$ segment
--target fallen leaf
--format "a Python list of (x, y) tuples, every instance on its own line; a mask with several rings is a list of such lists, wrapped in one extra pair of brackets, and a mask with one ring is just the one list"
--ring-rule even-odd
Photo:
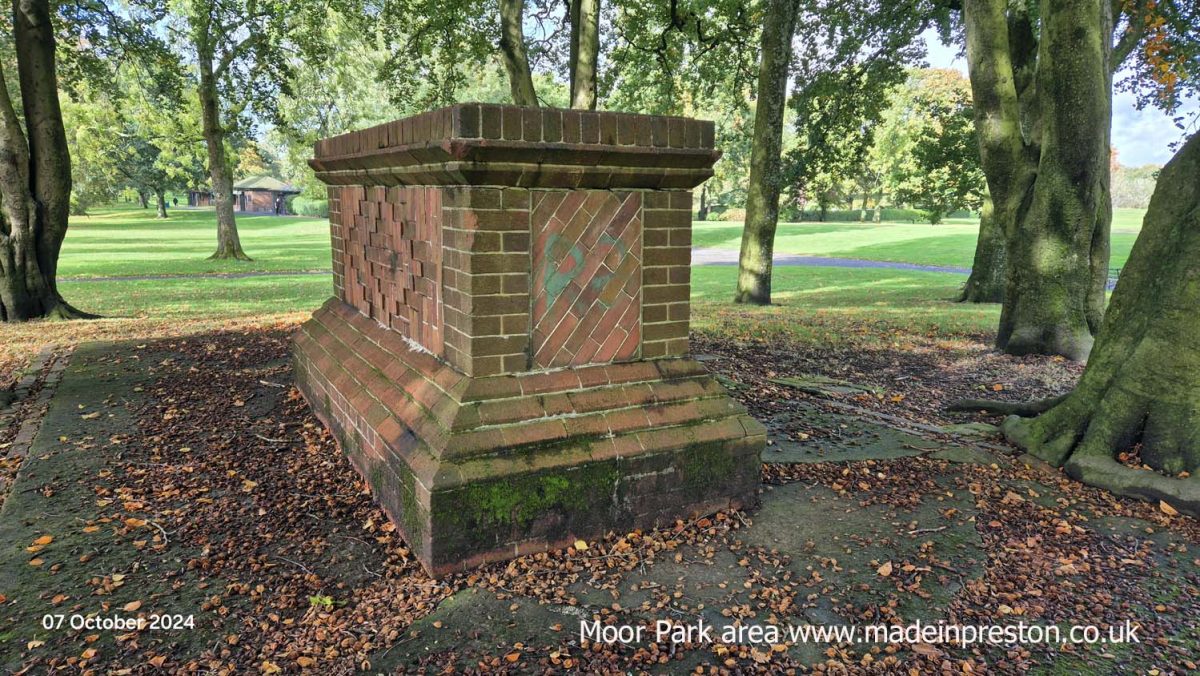
[(893, 571), (893, 565), (891, 561), (887, 561), (878, 568), (877, 572), (880, 576), (887, 577), (891, 575)]
[(1172, 506), (1164, 501), (1160, 500), (1159, 504), (1159, 508), (1161, 511), (1169, 516), (1176, 516), (1180, 513)]
[(942, 655), (942, 651), (932, 645), (925, 643), (915, 643), (911, 645), (912, 651), (920, 655), (932, 658), (940, 658)]
[(136, 600), (128, 603), (123, 606), (124, 611), (129, 612), (134, 612), (138, 610), (142, 605), (142, 601)]
[(316, 664), (314, 659), (306, 656), (302, 656), (297, 658), (296, 663), (301, 667), (310, 667)]
[(588, 547), (587, 543), (583, 540), (576, 540), (574, 544), (574, 548), (578, 551), (587, 551)]
[(518, 661), (521, 656), (521, 652), (512, 652), (505, 656), (506, 661), (510, 663), (514, 663)]
[(44, 535), (34, 540), (32, 544), (35, 545), (44, 546), (49, 544), (54, 540), (53, 536), (49, 535)]

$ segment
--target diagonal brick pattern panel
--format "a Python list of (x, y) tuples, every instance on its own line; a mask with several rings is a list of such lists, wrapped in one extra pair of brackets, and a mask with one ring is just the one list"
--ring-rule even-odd
[(535, 368), (565, 367), (638, 358), (641, 336), (642, 193), (599, 190), (535, 191), (531, 223), (535, 238), (532, 249), (532, 317), (531, 340), (532, 364)]
[(435, 189), (420, 187), (355, 187), (339, 188), (338, 211), (330, 213), (334, 227), (334, 265), (342, 299), (369, 317), (409, 338), (435, 354), (441, 354), (443, 347), (441, 307), (441, 193)]

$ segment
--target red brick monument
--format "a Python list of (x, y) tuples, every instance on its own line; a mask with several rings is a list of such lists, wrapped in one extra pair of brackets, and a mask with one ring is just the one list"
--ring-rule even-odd
[(318, 142), (311, 165), (328, 186), (335, 294), (303, 327), (294, 343), (297, 384), (431, 573), (440, 574), (570, 543), (611, 530), (654, 527), (723, 507), (754, 504), (765, 432), (688, 353), (692, 188), (713, 174), (713, 123), (673, 117), (462, 104)]

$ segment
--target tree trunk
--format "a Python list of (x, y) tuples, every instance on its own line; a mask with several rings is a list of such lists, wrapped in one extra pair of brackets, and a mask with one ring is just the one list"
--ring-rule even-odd
[(209, 259), (231, 259), (247, 261), (252, 260), (242, 249), (234, 215), (231, 172), (224, 147), (225, 131), (221, 123), (216, 81), (213, 74), (212, 57), (202, 48), (198, 50), (200, 71), (199, 96), (201, 104), (203, 134), (207, 149), (210, 178), (217, 219), (217, 248)]
[(975, 303), (1003, 303), (1006, 273), (1005, 237), (994, 217), (991, 199), (986, 199), (981, 210), (979, 231), (972, 269), (959, 301)]
[(511, 94), (514, 104), (521, 106), (539, 106), (526, 51), (523, 30), (524, 0), (499, 0), (501, 33), (499, 44), (505, 67), (509, 78)]
[(156, 218), (163, 219), (167, 219), (168, 217), (167, 208), (164, 191), (159, 189), (155, 189), (157, 211)]
[[(1194, 134), (1162, 171), (1140, 233), (1112, 297), (1112, 301), (1090, 359), (1077, 387), (1065, 401), (1035, 419), (1009, 418), (1002, 427), (1009, 439), (1049, 462), (1064, 466), (1068, 474), (1084, 482), (1127, 496), (1166, 501), (1180, 511), (1200, 516), (1200, 313), (1200, 286), (1196, 279), (1200, 264), (1200, 147), (1200, 134)], [(1116, 454), (1138, 444), (1141, 462), (1162, 473), (1141, 470), (1116, 461)], [(1191, 478), (1171, 478), (1188, 472)]]
[(703, 185), (701, 190), (699, 207), (697, 216), (697, 220), (703, 222), (708, 220), (709, 214), (709, 207), (707, 201), (707, 185)]
[(1109, 0), (1050, 0), (1040, 4), (1040, 41), (1032, 34), (1034, 22), (1017, 10), (1008, 15), (1006, 0), (964, 0), (963, 12), (982, 163), (994, 205), (993, 217), (1005, 237), (1007, 259), (1004, 301), (996, 347), (1011, 354), (1050, 354), (1086, 360), (1103, 315), (1109, 253), (1110, 206), (1108, 161), (1111, 118), (1111, 56), (1112, 12)]
[(786, 89), (790, 66), (791, 48), (798, 12), (798, 0), (769, 0), (761, 40), (760, 68), (745, 222), (739, 258), (739, 275), (735, 302), (768, 305), (771, 301), (771, 280), (774, 241), (779, 213), (779, 201), (783, 178), (781, 151)]
[(149, 205), (148, 196), (146, 192), (140, 190), (137, 192), (140, 205), (144, 209), (148, 209)]
[(58, 96), (55, 56), (55, 41), (50, 9), (46, 0), (25, 0), (13, 3), (13, 25), (17, 66), (26, 133), (18, 120), (4, 76), (0, 70), (0, 320), (21, 321), (37, 318), (75, 318), (92, 317), (71, 307), (60, 297), (56, 285), (57, 262), (68, 225), (71, 184), (70, 160)]
[(571, 41), (570, 48), (570, 77), (571, 107), (577, 109), (595, 110), (597, 106), (597, 81), (599, 46), (599, 26), (600, 0), (570, 0)]

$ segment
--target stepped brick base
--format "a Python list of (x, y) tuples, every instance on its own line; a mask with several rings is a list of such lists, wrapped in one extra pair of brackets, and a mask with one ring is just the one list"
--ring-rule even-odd
[(754, 506), (759, 478), (759, 457), (766, 431), (695, 362), (684, 358), (590, 366), (568, 370), (472, 378), (461, 374), (337, 299), (332, 299), (303, 326), (295, 345), (296, 381), (317, 414), (331, 429), (390, 517), (401, 526), (414, 552), (433, 575), (446, 574), (489, 562), (562, 546), (615, 529), (653, 528), (722, 508)]

